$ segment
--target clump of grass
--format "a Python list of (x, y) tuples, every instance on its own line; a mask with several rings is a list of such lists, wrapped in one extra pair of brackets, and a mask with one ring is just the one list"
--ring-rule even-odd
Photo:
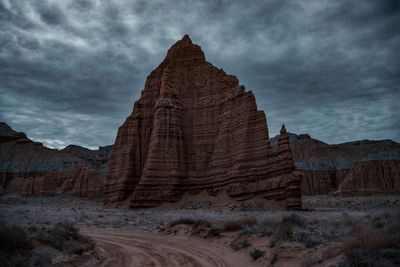
[(258, 248), (252, 247), (249, 250), (250, 255), (254, 261), (261, 257), (266, 253)]
[(392, 241), (390, 237), (386, 234), (382, 232), (372, 228), (366, 227), (359, 232), (355, 237), (349, 237), (342, 240), (342, 245), (344, 250), (347, 250), (357, 248), (361, 248), (371, 250), (382, 249), (391, 247)]
[(252, 226), (256, 224), (256, 220), (254, 218), (248, 217), (244, 217), (238, 220), (228, 220), (223, 223), (223, 229), (224, 231), (228, 231), (230, 232), (242, 230), (244, 227), (248, 226)]
[(21, 249), (24, 250), (28, 250), (32, 249), (32, 247), (31, 240), (23, 229), (17, 226), (10, 226), (12, 227), (5, 226), (1, 226), (0, 229), (0, 250), (5, 251), (13, 251)]
[(292, 214), (285, 216), (283, 216), (281, 221), (274, 233), (271, 242), (271, 246), (274, 247), (278, 241), (292, 241), (293, 239), (294, 233), (294, 229), (296, 226), (300, 226), (304, 225), (304, 221), (301, 217), (296, 214)]
[(31, 240), (23, 229), (17, 226), (9, 226), (2, 224), (0, 227), (0, 260), (1, 266), (27, 266), (30, 257), (32, 253), (32, 245)]
[(204, 226), (210, 227), (212, 225), (209, 221), (200, 219), (196, 220), (189, 218), (181, 218), (170, 222), (169, 225), (169, 227), (172, 227), (178, 225), (193, 225), (195, 228), (201, 225)]
[(181, 218), (170, 222), (169, 225), (171, 227), (182, 224), (185, 225), (193, 225), (195, 222), (195, 220), (188, 218)]
[(202, 236), (200, 237), (206, 238), (215, 237), (220, 235), (220, 231), (215, 227), (214, 227), (212, 223), (206, 220), (195, 220), (188, 218), (180, 218), (180, 219), (170, 222), (169, 227), (173, 227), (177, 225), (191, 225), (192, 229), (192, 234), (195, 235)]
[(195, 235), (202, 236), (200, 237), (206, 238), (215, 237), (220, 235), (220, 231), (215, 227), (213, 226), (211, 222), (204, 220), (198, 220), (196, 221), (195, 221), (192, 227), (192, 234)]
[(204, 238), (208, 238), (220, 236), (220, 230), (216, 228), (213, 227), (207, 230), (205, 235), (203, 236)]
[(301, 242), (302, 243), (308, 248), (314, 247), (322, 243), (321, 242), (316, 236), (313, 236), (313, 233), (306, 231), (301, 231), (297, 233), (296, 233), (294, 238), (297, 242)]
[(45, 251), (41, 251), (39, 252), (34, 252), (30, 260), (30, 265), (28, 266), (33, 266), (44, 267), (51, 266), (51, 257), (49, 253)]
[(244, 248), (246, 248), (250, 246), (251, 244), (246, 240), (236, 240), (238, 239), (234, 240), (230, 243), (231, 248), (236, 251), (238, 251)]
[(294, 224), (290, 222), (282, 222), (277, 228), (273, 235), (272, 243), (273, 245), (271, 246), (274, 246), (277, 242), (282, 241), (289, 241), (292, 239), (293, 233)]
[(365, 227), (356, 236), (343, 239), (341, 243), (346, 256), (346, 260), (343, 266), (392, 266), (390, 261), (399, 262), (400, 258), (398, 251), (393, 249), (392, 248), (394, 244), (390, 236), (376, 229), (369, 227)]
[(304, 225), (304, 219), (302, 218), (298, 215), (294, 213), (287, 215), (282, 217), (282, 222), (285, 223), (291, 223), (295, 225), (301, 226)]
[(277, 222), (274, 221), (269, 219), (265, 219), (263, 220), (257, 221), (253, 218), (251, 222), (243, 225), (241, 230), (240, 231), (240, 235), (247, 235), (245, 236), (252, 235), (257, 235), (261, 237), (267, 236), (271, 236), (275, 230), (277, 226)]
[(69, 222), (59, 222), (53, 227), (43, 231), (41, 231), (36, 235), (36, 239), (42, 243), (50, 246), (69, 255), (76, 254), (80, 255), (87, 251), (93, 249), (95, 244), (90, 238), (80, 234), (79, 229), (75, 227), (73, 223)]
[(196, 230), (196, 228), (210, 228), (212, 227), (212, 223), (206, 220), (197, 220), (195, 221), (194, 222), (193, 226)]

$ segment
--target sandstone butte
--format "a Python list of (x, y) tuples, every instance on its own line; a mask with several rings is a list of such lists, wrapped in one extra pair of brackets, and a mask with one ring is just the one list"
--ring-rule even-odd
[(207, 61), (199, 45), (193, 44), (190, 37), (186, 35), (169, 49), (165, 58), (159, 66), (151, 72), (147, 79), (139, 100), (135, 102), (133, 111), (119, 129), (110, 159), (109, 170), (106, 180), (104, 202), (106, 206), (153, 207), (165, 202), (177, 202), (184, 193), (195, 194), (206, 190), (211, 196), (225, 191), (232, 199), (245, 200), (257, 197), (276, 201), (287, 209), (301, 209), (301, 172), (296, 172), (285, 127), (282, 127), (277, 151), (273, 151), (269, 141), (265, 112), (257, 110), (255, 98), (251, 91), (246, 91), (235, 76), (229, 75)]
[[(311, 138), (308, 134), (303, 134), (297, 135), (292, 133), (288, 133), (292, 153), (296, 168), (296, 170), (301, 171), (303, 175), (302, 182), (302, 195), (308, 195), (329, 194), (333, 193), (342, 196), (355, 195), (382, 194), (398, 194), (400, 191), (400, 144), (391, 140), (362, 140), (332, 145), (328, 144), (316, 139)], [(270, 138), (271, 145), (276, 149), (278, 145), (278, 137)]]
[(38, 196), (43, 195), (50, 196), (66, 194), (83, 197), (94, 198), (102, 198), (104, 186), (105, 176), (102, 174), (107, 171), (105, 164), (108, 158), (107, 152), (107, 148), (101, 148), (96, 151), (92, 151), (74, 146), (70, 146), (62, 150), (51, 149), (31, 140), (22, 132), (18, 133), (11, 129), (7, 124), (0, 122), (0, 189), (6, 188), (7, 192), (20, 194), (26, 196)]

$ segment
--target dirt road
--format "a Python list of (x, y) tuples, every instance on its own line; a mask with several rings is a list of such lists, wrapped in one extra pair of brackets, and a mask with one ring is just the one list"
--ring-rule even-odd
[(166, 267), (167, 266), (191, 266), (195, 267), (200, 266), (258, 266), (251, 261), (248, 255), (240, 253), (234, 253), (231, 249), (224, 245), (220, 244), (216, 244), (210, 241), (189, 237), (178, 237), (159, 234), (146, 233), (123, 230), (106, 229), (96, 228), (80, 229), (84, 233), (92, 237), (96, 241), (98, 248), (105, 254), (104, 258), (97, 266), (118, 266), (125, 267), (148, 266)]

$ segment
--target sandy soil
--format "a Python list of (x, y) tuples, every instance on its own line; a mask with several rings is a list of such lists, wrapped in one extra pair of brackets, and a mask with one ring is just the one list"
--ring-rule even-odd
[(256, 263), (251, 264), (249, 259), (238, 253), (233, 253), (229, 248), (212, 242), (190, 237), (174, 237), (161, 234), (137, 232), (135, 231), (98, 228), (82, 228), (81, 231), (94, 239), (100, 249), (102, 249), (105, 256), (96, 266), (117, 266), (126, 267), (149, 266), (157, 266), (161, 267), (168, 266), (241, 266), (262, 266)]

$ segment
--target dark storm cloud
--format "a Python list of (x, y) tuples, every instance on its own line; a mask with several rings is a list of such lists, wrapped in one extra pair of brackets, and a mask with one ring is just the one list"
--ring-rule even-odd
[(400, 65), (398, 51), (399, 44), (400, 6), (399, 1), (284, 1), (279, 0), (259, 1), (198, 1), (191, 3), (184, 1), (101, 1), (88, 0), (46, 1), (20, 1), (0, 0), (0, 121), (5, 121), (15, 128), (52, 147), (62, 147), (71, 143), (92, 147), (113, 143), (118, 126), (131, 111), (133, 103), (139, 96), (148, 73), (160, 63), (170, 45), (187, 33), (202, 47), (209, 61), (237, 76), (247, 89), (254, 91), (259, 108), (266, 112), (271, 136), (275, 135), (283, 122), (291, 132), (306, 132), (317, 138), (332, 143), (361, 139), (400, 139), (400, 120), (397, 114), (400, 101)]
[(56, 25), (63, 24), (65, 19), (64, 16), (64, 15), (60, 9), (56, 6), (43, 6), (45, 7), (40, 7), (38, 10), (38, 12), (42, 20), (43, 21), (48, 24), (52, 25)]

